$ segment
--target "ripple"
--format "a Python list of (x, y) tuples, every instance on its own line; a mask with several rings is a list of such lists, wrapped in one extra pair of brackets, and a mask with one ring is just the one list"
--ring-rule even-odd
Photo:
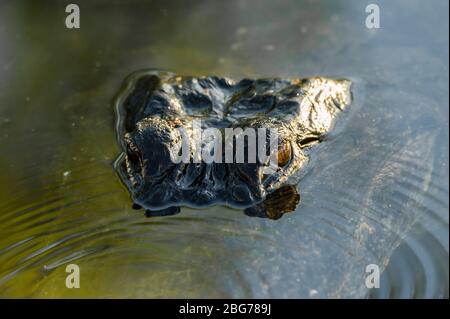
[[(381, 278), (380, 289), (373, 289), (369, 295), (370, 298), (416, 298), (420, 299), (429, 298), (441, 298), (448, 299), (449, 295), (449, 289), (448, 284), (449, 280), (448, 237), (448, 233), (446, 243), (443, 243), (432, 234), (421, 226), (417, 225), (413, 231), (396, 250), (390, 259), (389, 265), (383, 273)], [(443, 226), (448, 228), (448, 224)]]

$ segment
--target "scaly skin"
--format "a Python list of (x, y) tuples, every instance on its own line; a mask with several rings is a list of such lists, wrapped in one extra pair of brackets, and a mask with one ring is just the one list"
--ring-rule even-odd
[[(133, 75), (126, 82), (125, 88), (116, 101), (118, 117), (118, 136), (123, 152), (117, 162), (117, 169), (131, 193), (134, 203), (146, 209), (149, 215), (177, 214), (179, 205), (201, 207), (217, 204), (246, 208), (247, 215), (278, 219), (283, 213), (294, 210), (300, 199), (295, 187), (290, 187), (289, 178), (301, 168), (307, 158), (303, 150), (321, 141), (323, 137), (332, 127), (335, 117), (351, 102), (350, 81), (323, 78), (293, 79), (244, 79), (237, 81), (228, 78), (210, 77), (186, 77), (167, 72), (150, 71)], [(200, 119), (204, 128), (217, 128), (223, 133), (225, 128), (275, 128), (278, 133), (278, 168), (269, 175), (263, 175), (262, 168), (266, 164), (259, 161), (255, 163), (193, 163), (194, 145), (198, 140), (192, 122)], [(182, 137), (179, 131), (181, 127), (187, 132), (191, 152), (189, 153), (190, 163), (173, 163), (174, 145), (179, 145)]]

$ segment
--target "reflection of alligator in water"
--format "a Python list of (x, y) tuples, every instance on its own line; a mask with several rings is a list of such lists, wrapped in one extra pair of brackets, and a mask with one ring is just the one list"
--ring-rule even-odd
[[(123, 150), (116, 167), (128, 188), (137, 207), (143, 206), (149, 215), (166, 215), (179, 213), (179, 205), (199, 207), (217, 204), (246, 208), (247, 215), (278, 219), (284, 213), (294, 210), (300, 198), (295, 186), (289, 185), (289, 177), (299, 170), (307, 158), (303, 150), (320, 141), (331, 128), (335, 117), (351, 101), (350, 82), (346, 80), (334, 80), (323, 78), (293, 79), (243, 79), (239, 81), (216, 77), (183, 77), (167, 72), (144, 72), (130, 77), (123, 93), (119, 95), (116, 104), (118, 115), (118, 138)], [(174, 163), (171, 159), (174, 145), (180, 142), (181, 136), (177, 128), (182, 127), (189, 133), (190, 142), (195, 143), (192, 127), (193, 119), (200, 119), (205, 128), (275, 128), (278, 133), (278, 168), (269, 175), (262, 175), (262, 169), (267, 163), (258, 162), (254, 163), (204, 163)]]

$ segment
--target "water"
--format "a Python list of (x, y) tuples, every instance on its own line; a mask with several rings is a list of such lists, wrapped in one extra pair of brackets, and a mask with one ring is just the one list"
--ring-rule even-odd
[[(369, 31), (365, 26), (365, 1), (266, 1), (195, 1), (149, 2), (77, 2), (81, 9), (81, 30), (66, 30), (64, 3), (10, 2), (0, 4), (0, 297), (328, 297), (336, 298), (445, 297), (449, 296), (448, 109), (448, 2), (378, 1), (381, 12), (381, 29)], [(167, 69), (182, 74), (198, 75), (303, 77), (316, 75), (352, 78), (354, 102), (327, 141), (314, 151), (306, 174), (298, 185), (303, 200), (297, 210), (276, 221), (248, 217), (240, 211), (217, 206), (202, 210), (184, 208), (177, 216), (148, 218), (131, 208), (131, 202), (112, 165), (119, 151), (114, 132), (113, 98), (128, 73), (147, 68)], [(365, 288), (365, 266), (374, 263), (383, 270), (380, 289)], [(81, 289), (67, 289), (65, 266), (75, 262), (81, 269)]]

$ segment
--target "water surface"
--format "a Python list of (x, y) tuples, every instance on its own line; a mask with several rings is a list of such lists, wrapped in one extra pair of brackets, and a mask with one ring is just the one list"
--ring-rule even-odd
[[(370, 30), (365, 27), (365, 1), (193, 1), (129, 1), (125, 2), (77, 1), (81, 9), (81, 30), (67, 30), (64, 25), (64, 3), (21, 1), (0, 4), (0, 279), (0, 297), (329, 297), (333, 298), (448, 297), (449, 276), (448, 253), (449, 232), (448, 35), (448, 1), (378, 1), (381, 12), (381, 29)], [(217, 206), (201, 210), (183, 208), (178, 216), (145, 218), (142, 212), (131, 209), (130, 196), (111, 165), (120, 151), (115, 138), (112, 101), (126, 76), (135, 71), (148, 68), (165, 69), (188, 75), (308, 77), (318, 75), (352, 79), (354, 101), (329, 138), (313, 152), (308, 170), (298, 184), (303, 199), (297, 210), (276, 221), (248, 217), (241, 211)], [(383, 270), (380, 290), (368, 290), (365, 285), (365, 266), (374, 263)], [(66, 264), (75, 263), (81, 268), (81, 289), (65, 288)]]

